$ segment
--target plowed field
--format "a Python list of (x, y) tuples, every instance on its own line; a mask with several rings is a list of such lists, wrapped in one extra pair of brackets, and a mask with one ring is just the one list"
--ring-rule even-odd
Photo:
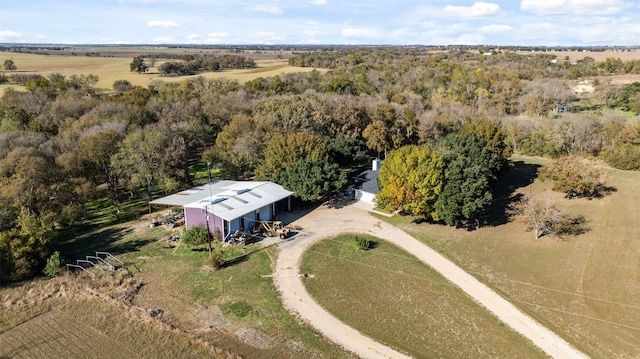
[(140, 358), (137, 354), (118, 343), (102, 333), (82, 323), (81, 318), (73, 318), (57, 310), (53, 310), (32, 319), (0, 335), (0, 358), (23, 358), (27, 359), (40, 358), (99, 358), (103, 359), (114, 358)]

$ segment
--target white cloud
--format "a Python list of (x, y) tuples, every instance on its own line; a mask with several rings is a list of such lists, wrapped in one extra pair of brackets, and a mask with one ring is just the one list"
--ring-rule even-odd
[(456, 37), (441, 37), (437, 36), (433, 37), (428, 37), (428, 43), (438, 45), (477, 45), (486, 43), (486, 39), (483, 35), (468, 33), (464, 33), (466, 34), (461, 34)]
[(284, 12), (283, 11), (280, 7), (272, 5), (253, 5), (252, 7), (251, 5), (251, 10), (259, 12), (263, 12), (271, 14), (281, 14)]
[(277, 36), (275, 33), (271, 32), (257, 32), (248, 35), (249, 38), (260, 40), (275, 41), (284, 40), (284, 38)]
[(0, 31), (0, 41), (14, 41), (23, 40), (27, 38), (27, 34), (11, 31), (6, 30), (4, 31)]
[(322, 44), (322, 42), (318, 39), (314, 38), (310, 38), (308, 39), (304, 39), (300, 40), (297, 42), (298, 44), (311, 45), (315, 45)]
[(100, 43), (110, 45), (125, 44), (130, 44), (130, 42), (125, 40), (117, 40), (101, 39)]
[(174, 40), (170, 37), (157, 37), (152, 40), (152, 43), (161, 44), (168, 43), (172, 43), (173, 41)]
[(477, 2), (470, 6), (457, 6), (449, 5), (444, 8), (444, 12), (447, 16), (457, 18), (463, 18), (467, 19), (472, 18), (482, 18), (493, 17), (502, 15), (502, 11), (499, 5), (495, 3)]
[(229, 33), (225, 32), (214, 32), (207, 35), (209, 36), (207, 37), (212, 38), (227, 38), (232, 36)]
[(170, 21), (162, 21), (154, 20), (148, 22), (147, 27), (171, 28), (176, 28), (181, 27), (179, 26), (181, 25), (174, 21), (168, 20)]
[(538, 45), (547, 45), (551, 46), (571, 44), (596, 45), (607, 45), (611, 44), (628, 45), (632, 45), (637, 44), (637, 39), (640, 34), (640, 25), (634, 17), (624, 17), (618, 18), (596, 17), (587, 22), (581, 21), (581, 19), (577, 19), (573, 22), (569, 21), (560, 21), (535, 23), (522, 25), (517, 31), (514, 42)]
[(311, 3), (317, 5), (327, 5), (327, 0), (311, 0)]
[(478, 29), (480, 33), (496, 35), (502, 35), (510, 33), (514, 30), (512, 26), (506, 25), (491, 24), (489, 25), (483, 26)]
[(622, 0), (522, 0), (519, 8), (523, 11), (530, 12), (539, 15), (574, 14), (575, 15), (609, 15), (622, 12), (625, 8), (632, 7), (633, 3), (626, 3)]
[(317, 37), (328, 36), (329, 34), (328, 32), (320, 31), (314, 31), (308, 30), (304, 32), (305, 34), (306, 35), (312, 37)]
[(373, 29), (359, 28), (347, 28), (343, 30), (342, 29), (341, 35), (346, 37), (369, 38), (374, 38), (378, 36), (378, 31)]
[(305, 25), (313, 26), (317, 26), (321, 24), (321, 22), (313, 20), (312, 20), (305, 22)]
[(187, 39), (187, 43), (192, 44), (218, 44), (225, 43), (227, 38), (231, 38), (231, 34), (224, 32), (214, 32), (207, 35), (206, 38), (201, 38), (199, 35), (195, 34), (188, 35), (186, 38)]
[(5, 31), (0, 31), (0, 42), (32, 42), (43, 41), (47, 36), (41, 35), (31, 35), (23, 33), (7, 30), (3, 30)]

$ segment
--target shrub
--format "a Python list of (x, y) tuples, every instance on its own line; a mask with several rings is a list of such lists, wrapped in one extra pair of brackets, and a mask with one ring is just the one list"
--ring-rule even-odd
[(355, 239), (356, 243), (361, 250), (367, 250), (375, 248), (378, 244), (376, 240), (369, 237), (360, 236), (356, 236)]
[(223, 238), (222, 237), (222, 233), (219, 228), (218, 230), (217, 227), (214, 231), (213, 236), (213, 240), (216, 242), (222, 242)]
[(198, 226), (192, 226), (184, 231), (181, 240), (185, 245), (191, 246), (200, 245), (206, 243), (208, 235), (207, 231), (204, 227)]
[(224, 254), (224, 252), (221, 247), (222, 246), (216, 245), (212, 248), (211, 254), (208, 260), (208, 265), (214, 269), (215, 270), (217, 270), (223, 267), (225, 263)]
[(553, 182), (553, 190), (566, 193), (567, 198), (578, 197), (592, 197), (597, 195), (598, 190), (601, 186), (600, 179), (600, 173), (598, 170), (581, 163), (579, 159), (574, 157), (564, 157), (559, 159), (549, 166), (544, 166), (539, 172), (540, 179), (544, 181), (548, 180)]
[(252, 307), (246, 302), (241, 300), (242, 301), (238, 301), (224, 304), (220, 307), (224, 314), (232, 314), (239, 318), (243, 318), (249, 315), (252, 311)]
[(59, 251), (55, 251), (48, 259), (45, 267), (43, 270), (43, 272), (46, 276), (51, 277), (55, 277), (63, 263), (63, 259), (61, 256)]
[(125, 80), (117, 80), (112, 84), (114, 91), (119, 92), (125, 92), (130, 90), (134, 88), (134, 87), (129, 81)]
[(640, 146), (636, 146), (631, 144), (624, 144), (617, 148), (605, 152), (603, 155), (604, 160), (610, 165), (618, 169), (625, 170), (636, 170), (640, 169)]

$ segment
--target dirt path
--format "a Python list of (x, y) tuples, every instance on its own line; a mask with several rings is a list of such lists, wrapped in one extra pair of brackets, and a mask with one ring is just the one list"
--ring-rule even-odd
[(359, 202), (338, 209), (322, 206), (293, 223), (303, 228), (302, 232), (292, 239), (279, 244), (280, 252), (276, 264), (274, 275), (274, 282), (281, 294), (284, 305), (325, 335), (331, 340), (363, 358), (407, 358), (409, 357), (377, 342), (345, 324), (327, 312), (312, 299), (303, 285), (299, 270), (303, 254), (311, 245), (319, 240), (345, 232), (360, 232), (370, 234), (390, 242), (410, 253), (439, 272), (446, 278), (459, 287), (502, 321), (528, 339), (553, 358), (588, 358), (554, 333), (527, 315), (449, 260), (401, 230), (378, 220), (366, 212), (372, 207)]

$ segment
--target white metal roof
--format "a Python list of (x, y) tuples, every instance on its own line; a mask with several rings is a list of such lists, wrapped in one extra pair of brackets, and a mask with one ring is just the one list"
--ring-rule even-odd
[(281, 186), (275, 183), (267, 181), (262, 182), (254, 181), (218, 181), (204, 186), (196, 187), (193, 192), (185, 195), (176, 194), (166, 197), (164, 201), (158, 200), (151, 204), (157, 204), (173, 202), (178, 202), (174, 196), (178, 195), (178, 199), (184, 201), (187, 197), (193, 201), (181, 205), (186, 208), (197, 208), (206, 209), (217, 216), (230, 221), (261, 208), (288, 197), (295, 193), (285, 189)]
[(164, 197), (155, 200), (150, 202), (150, 205), (169, 206), (184, 206), (193, 202), (201, 200), (211, 196), (209, 194), (216, 194), (224, 190), (228, 186), (238, 181), (226, 181), (218, 180), (183, 191)]

